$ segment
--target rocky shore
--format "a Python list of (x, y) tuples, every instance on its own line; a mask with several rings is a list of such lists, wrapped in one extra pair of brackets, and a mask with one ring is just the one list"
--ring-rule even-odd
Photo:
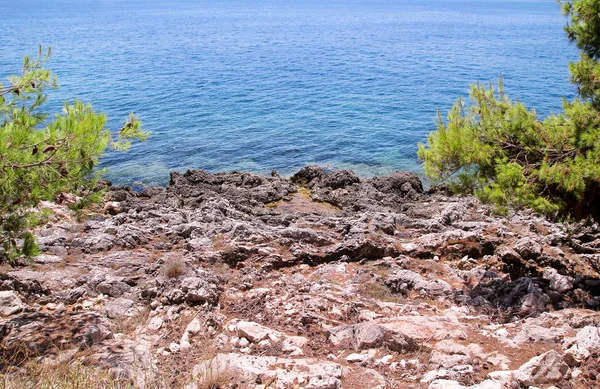
[(140, 388), (304, 388), (308, 389), (429, 388), (600, 388), (600, 313), (600, 228), (595, 224), (560, 225), (521, 210), (500, 218), (473, 197), (452, 197), (442, 189), (425, 192), (417, 176), (404, 172), (363, 180), (350, 171), (330, 171), (310, 165), (289, 178), (235, 172), (211, 174), (202, 170), (171, 174), (170, 186), (149, 188), (137, 194), (127, 187), (111, 187), (101, 213), (80, 221), (65, 205), (41, 204), (53, 211), (47, 223), (35, 231), (43, 252), (30, 266), (0, 269), (0, 358), (4, 372), (28, 358), (40, 358), (47, 362), (76, 361), (110, 370), (115, 376), (130, 379)]

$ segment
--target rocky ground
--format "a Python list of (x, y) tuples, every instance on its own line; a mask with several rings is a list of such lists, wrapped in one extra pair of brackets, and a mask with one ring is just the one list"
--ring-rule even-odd
[(47, 224), (36, 231), (43, 253), (30, 266), (0, 269), (0, 364), (5, 373), (25, 359), (37, 358), (46, 361), (76, 361), (104, 368), (142, 388), (388, 388), (594, 388), (600, 369), (600, 278), (600, 230), (597, 225), (560, 225), (522, 211), (499, 217), (472, 197), (451, 197), (442, 190), (424, 192), (420, 180), (409, 172), (362, 180), (350, 171), (328, 171), (315, 167), (306, 167), (290, 178), (242, 173), (212, 174), (202, 171), (172, 173), (170, 185), (134, 193), (128, 188), (111, 188), (103, 212), (80, 222), (66, 206), (43, 203), (53, 211)]

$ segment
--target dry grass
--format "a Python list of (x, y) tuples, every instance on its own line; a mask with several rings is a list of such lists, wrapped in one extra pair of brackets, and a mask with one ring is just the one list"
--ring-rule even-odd
[(4, 373), (0, 373), (0, 389), (22, 389), (26, 388), (47, 389), (132, 389), (134, 388), (129, 380), (122, 380), (115, 377), (105, 370), (98, 370), (80, 363), (42, 363), (32, 360), (27, 363), (20, 368)]
[(167, 260), (163, 266), (163, 273), (165, 277), (170, 278), (176, 278), (186, 273), (185, 264), (180, 258), (172, 258)]
[(378, 283), (372, 282), (368, 282), (360, 285), (359, 292), (362, 296), (380, 301), (401, 304), (407, 300), (401, 295), (393, 293), (389, 288), (384, 285)]
[(221, 251), (225, 246), (225, 236), (223, 233), (219, 233), (215, 235), (215, 236), (211, 238), (211, 240), (213, 244), (213, 250), (216, 251)]
[(115, 321), (115, 332), (124, 334), (128, 335), (132, 335), (137, 329), (145, 325), (149, 319), (150, 311), (151, 310), (146, 307), (140, 309), (134, 314), (130, 317), (122, 318)]
[(194, 381), (198, 389), (219, 389), (227, 387), (232, 380), (233, 375), (232, 372), (228, 366), (223, 366), (219, 362), (217, 358), (212, 358), (204, 362), (204, 365), (199, 377)]

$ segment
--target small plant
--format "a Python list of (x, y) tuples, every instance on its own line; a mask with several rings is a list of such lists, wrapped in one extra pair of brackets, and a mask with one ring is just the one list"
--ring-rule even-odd
[(170, 279), (177, 278), (185, 274), (185, 263), (181, 259), (177, 258), (173, 258), (166, 261), (163, 267), (163, 272), (164, 276)]

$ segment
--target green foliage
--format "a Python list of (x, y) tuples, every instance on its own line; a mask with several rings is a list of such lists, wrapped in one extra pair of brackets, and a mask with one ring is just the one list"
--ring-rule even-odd
[(597, 60), (600, 55), (600, 2), (593, 0), (574, 0), (563, 2), (563, 11), (571, 18), (565, 29), (569, 38), (582, 50), (579, 62), (570, 65), (573, 82), (577, 83), (580, 97), (571, 102), (563, 101), (563, 113), (539, 120), (535, 111), (516, 101), (512, 101), (505, 95), (501, 77), (497, 86), (471, 85), (469, 106), (460, 98), (444, 120), (438, 113), (437, 130), (427, 136), (427, 145), (419, 144), (418, 156), (424, 163), (426, 174), (434, 180), (449, 181), (455, 191), (474, 193), (483, 200), (495, 204), (498, 210), (503, 211), (510, 205), (526, 206), (544, 214), (583, 217), (598, 213), (597, 201), (600, 184), (600, 65)]
[(33, 237), (26, 230), (32, 227), (31, 210), (41, 200), (53, 200), (56, 195), (65, 192), (87, 195), (93, 192), (102, 173), (94, 170), (107, 147), (119, 150), (126, 150), (133, 139), (146, 139), (149, 135), (142, 130), (139, 120), (132, 114), (116, 137), (105, 128), (106, 119), (105, 115), (94, 111), (91, 106), (80, 101), (65, 104), (60, 114), (51, 117), (41, 109), (47, 98), (46, 90), (57, 88), (56, 78), (43, 65), (50, 55), (50, 50), (43, 55), (41, 47), (36, 59), (25, 57), (21, 74), (9, 76), (7, 86), (0, 85), (0, 260), (13, 262), (24, 256), (35, 254), (36, 249)]

